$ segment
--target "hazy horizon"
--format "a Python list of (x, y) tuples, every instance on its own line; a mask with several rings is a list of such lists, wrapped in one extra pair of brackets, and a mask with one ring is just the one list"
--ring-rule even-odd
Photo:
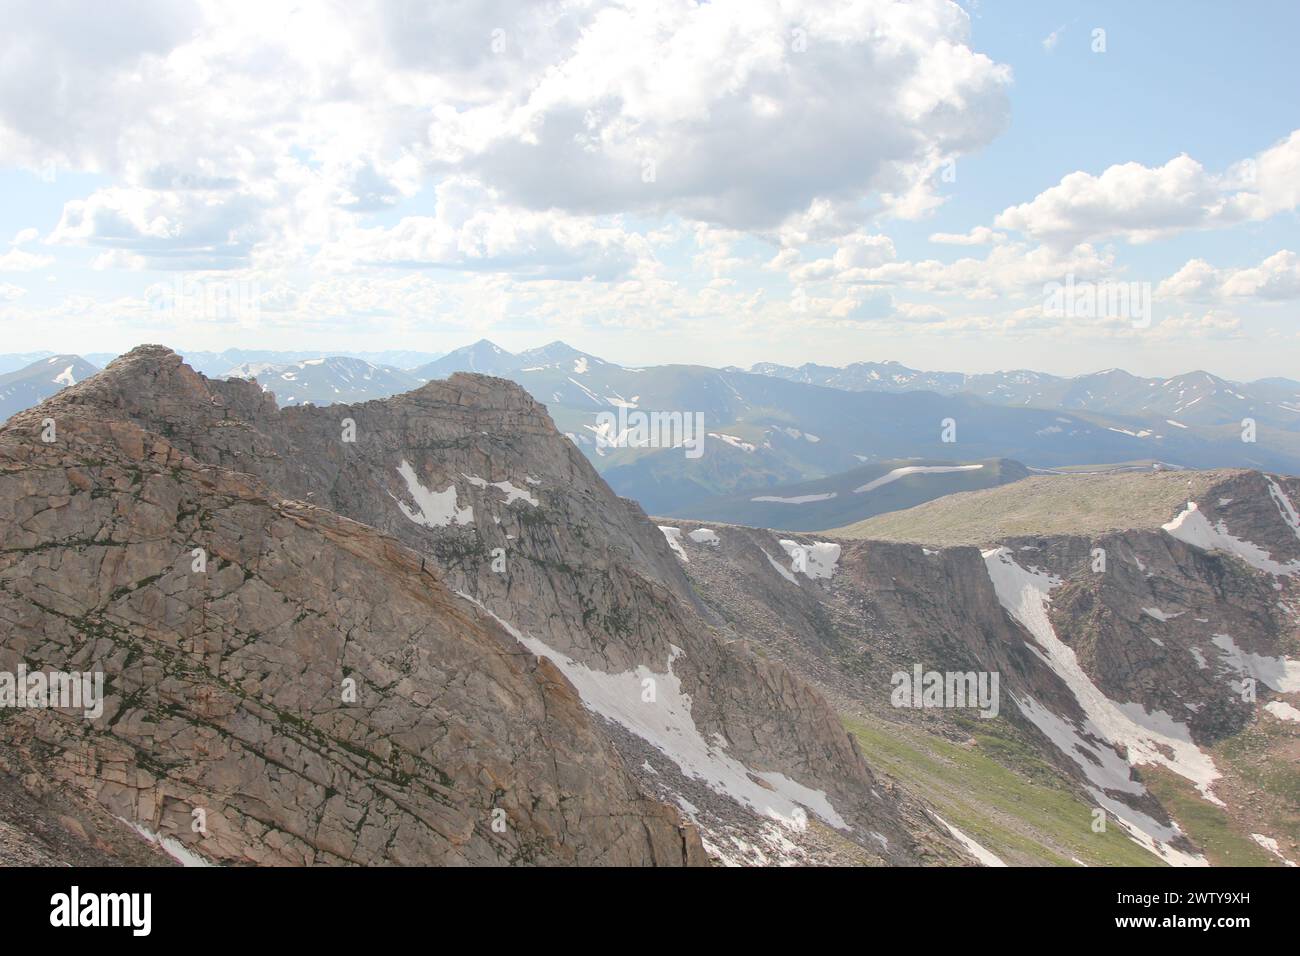
[[(808, 363), (767, 358), (745, 363), (734, 362), (678, 361), (652, 362), (623, 361), (569, 340), (552, 338), (511, 348), (489, 335), (446, 347), (377, 347), (386, 343), (371, 343), (371, 348), (297, 346), (293, 347), (267, 347), (257, 344), (237, 344), (216, 348), (191, 348), (169, 341), (140, 341), (122, 349), (106, 349), (77, 352), (37, 348), (0, 353), (0, 355), (33, 355), (33, 361), (53, 355), (102, 356), (108, 354), (118, 356), (142, 345), (162, 345), (183, 356), (189, 353), (221, 354), (230, 351), (299, 354), (309, 357), (363, 357), (395, 352), (422, 353), (431, 357), (429, 361), (485, 341), (514, 354), (537, 349), (553, 344), (564, 344), (588, 355), (625, 367), (668, 365), (692, 365), (717, 369), (733, 367), (747, 371), (756, 364), (763, 363), (797, 367)], [(1251, 382), (1274, 378), (1297, 380), (1295, 371), (1240, 378), (1224, 374), (1211, 365), (1183, 368), (1164, 373), (1146, 372), (1139, 368), (1122, 365), (1086, 368), (1079, 372), (1060, 372), (1049, 368), (1030, 366), (993, 366), (980, 368), (911, 363), (886, 356), (838, 361), (810, 361), (816, 365), (840, 369), (856, 363), (894, 363), (919, 371), (940, 373), (991, 374), (1000, 372), (1031, 371), (1066, 378), (1073, 378), (1118, 369), (1139, 378), (1162, 379), (1203, 372), (1231, 381)]]

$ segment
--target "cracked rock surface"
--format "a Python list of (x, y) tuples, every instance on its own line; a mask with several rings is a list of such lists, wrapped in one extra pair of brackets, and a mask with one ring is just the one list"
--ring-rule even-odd
[[(572, 661), (601, 674), (651, 673), (679, 678), (698, 733), (755, 774), (778, 773), (825, 797), (847, 824), (836, 836), (867, 862), (914, 862), (914, 841), (824, 697), (782, 665), (754, 655), (720, 630), (655, 527), (635, 505), (615, 496), (527, 393), (502, 380), (463, 374), (381, 402), (282, 409), (253, 382), (207, 380), (162, 346), (144, 346), (0, 428), (0, 669), (103, 670), (108, 700), (95, 720), (70, 711), (0, 708), (0, 771), (59, 790), (220, 864), (699, 864), (708, 862), (699, 828), (680, 793), (644, 783), (642, 738), (593, 714), (555, 661)], [(719, 795), (710, 825), (762, 831), (766, 813)], [(534, 655), (514, 634), (541, 641), (549, 652)], [(56, 422), (56, 441), (40, 440), (45, 420)]]

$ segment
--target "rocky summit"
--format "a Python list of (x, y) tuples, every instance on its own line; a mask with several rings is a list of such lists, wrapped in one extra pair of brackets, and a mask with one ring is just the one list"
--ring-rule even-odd
[[(621, 864), (974, 862), (967, 849), (910, 793), (879, 780), (825, 696), (791, 667), (740, 639), (716, 602), (703, 600), (670, 542), (635, 504), (616, 496), (528, 393), (508, 381), (462, 372), (391, 398), (352, 405), (284, 407), (252, 381), (207, 379), (162, 346), (141, 346), (0, 428), (0, 672), (44, 675), (17, 706), (0, 707), (0, 855), (15, 860), (240, 864)], [(73, 702), (52, 693), (64, 674), (99, 675), (103, 696)]]

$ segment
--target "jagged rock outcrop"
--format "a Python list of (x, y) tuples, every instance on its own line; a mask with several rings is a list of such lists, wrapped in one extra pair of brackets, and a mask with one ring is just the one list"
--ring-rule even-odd
[[(280, 496), (250, 477), (206, 466), (132, 423), (60, 414), (57, 442), (28, 441), (20, 420), (0, 435), (0, 522), (0, 615), (6, 633), (0, 657), (11, 672), (18, 662), (64, 671), (104, 669), (108, 695), (100, 718), (46, 710), (8, 711), (2, 727), (11, 771), (33, 768), (127, 820), (193, 844), (210, 860), (262, 863), (686, 862), (700, 857), (697, 839), (668, 808), (643, 798), (570, 689), (546, 662), (536, 660), (492, 621), (454, 597), (415, 553), (365, 526)], [(191, 841), (194, 810), (204, 810), (206, 834)], [(505, 810), (508, 828), (493, 832), (493, 809)], [(206, 552), (206, 569), (194, 571), (194, 548)], [(344, 696), (348, 679), (356, 682), (356, 702)]]
[[(0, 664), (105, 670), (110, 697), (99, 719), (46, 711), (0, 712), (4, 764), (12, 773), (38, 771), (115, 814), (217, 861), (336, 863), (699, 863), (704, 859), (697, 823), (718, 856), (722, 840), (787, 847), (804, 833), (830, 833), (869, 861), (912, 862), (916, 845), (895, 801), (879, 792), (857, 748), (820, 695), (787, 670), (721, 638), (661, 535), (634, 506), (614, 496), (533, 400), (512, 383), (463, 374), (381, 402), (281, 410), (251, 382), (207, 380), (160, 346), (136, 348), (101, 374), (14, 418), (0, 433)], [(700, 808), (680, 792), (703, 781), (717, 799)], [(206, 834), (193, 833), (194, 811), (205, 810)], [(45, 420), (55, 423), (57, 440), (40, 440)]]

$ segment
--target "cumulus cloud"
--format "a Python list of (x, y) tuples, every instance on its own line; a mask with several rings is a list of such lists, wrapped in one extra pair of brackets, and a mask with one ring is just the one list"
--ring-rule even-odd
[(994, 219), (999, 228), (1017, 230), (1037, 240), (1067, 247), (1088, 240), (1120, 235), (1133, 242), (1142, 242), (1206, 223), (1222, 214), (1223, 197), (1201, 165), (1184, 154), (1155, 169), (1133, 162), (1110, 167), (1099, 176), (1074, 171), (1029, 202), (1008, 208)]
[(29, 253), (19, 247), (34, 240), (40, 235), (33, 227), (17, 232), (8, 251), (0, 254), (0, 272), (30, 272), (47, 266), (55, 262), (52, 256)]
[(942, 158), (985, 144), (1006, 122), (1008, 70), (968, 48), (968, 15), (953, 3), (822, 3), (800, 6), (726, 0), (715, 4), (671, 3), (606, 6), (595, 13), (569, 55), (554, 65), (535, 87), (482, 107), (440, 115), (431, 132), (434, 159), (457, 163), (524, 205), (593, 213), (621, 210), (673, 211), (685, 217), (740, 228), (769, 228), (823, 200), (835, 201), (878, 194), (905, 195), (934, 172)]
[(470, 180), (457, 178), (441, 182), (436, 191), (436, 211), (433, 216), (405, 217), (395, 227), (353, 228), (323, 248), (316, 261), (323, 268), (345, 268), (361, 265), (452, 268), (467, 271), (498, 272), (535, 277), (613, 280), (627, 274), (643, 256), (651, 256), (649, 245), (642, 237), (561, 212), (525, 210), (502, 205), (495, 193)]
[(55, 260), (50, 256), (30, 253), (15, 247), (5, 252), (0, 254), (0, 272), (30, 272), (50, 265)]
[(1247, 221), (1260, 221), (1300, 206), (1300, 129), (1278, 143), (1216, 176), (1188, 155), (1181, 155), (1156, 168), (1133, 162), (1111, 166), (1098, 176), (1074, 171), (1027, 203), (1009, 207), (995, 218), (996, 227), (1018, 231), (1038, 241), (1064, 246), (1116, 236), (1138, 244), (1193, 229), (1220, 227)]
[(1230, 271), (1223, 279), (1221, 287), (1222, 294), (1226, 297), (1253, 297), (1279, 300), (1300, 298), (1300, 257), (1288, 250), (1282, 250), (1262, 261), (1259, 266)]
[(1239, 268), (1216, 268), (1203, 259), (1190, 260), (1174, 274), (1161, 282), (1157, 288), (1157, 295), (1167, 298), (1204, 299), (1253, 298), (1263, 300), (1288, 300), (1300, 298), (1300, 256), (1289, 250), (1282, 250), (1262, 260), (1258, 266)]
[(828, 279), (840, 281), (852, 281), (866, 271), (896, 259), (896, 251), (893, 243), (887, 236), (856, 234), (845, 238), (831, 256), (796, 265), (790, 271), (791, 280), (799, 283)]
[[(948, 0), (825, 0), (796, 7), (773, 0), (536, 3), (462, 0), (432, 6), (410, 0), (298, 5), (237, 0), (225, 3), (136, 0), (62, 17), (56, 5), (19, 0), (0, 52), (0, 151), (20, 165), (96, 171), (113, 184), (69, 203), (51, 239), (142, 257), (151, 268), (239, 268), (284, 263), (355, 229), (357, 216), (390, 209), (444, 179), (477, 180), (506, 208), (577, 216), (671, 216), (724, 228), (781, 232), (793, 242), (844, 236), (874, 214), (923, 215), (938, 202), (932, 179), (942, 162), (988, 143), (1007, 122), (1010, 69), (970, 49), (968, 14)], [(410, 221), (405, 242), (447, 253), (438, 223)], [(555, 246), (543, 241), (539, 269), (544, 273)]]
[(267, 200), (247, 192), (213, 197), (209, 190), (165, 191), (134, 187), (111, 187), (99, 190), (84, 200), (66, 202), (59, 222), (49, 237), (50, 242), (102, 247), (147, 259), (153, 268), (217, 268), (245, 263), (255, 241), (265, 235), (264, 215), (272, 208)]
[[(856, 283), (897, 287), (938, 294), (961, 295), (972, 300), (1040, 293), (1044, 283), (1063, 282), (1068, 275), (1080, 280), (1109, 276), (1115, 269), (1114, 255), (1085, 244), (1064, 251), (1045, 245), (1035, 247), (1024, 243), (1006, 242), (993, 246), (983, 258), (964, 257), (948, 264), (936, 259), (916, 260), (895, 260), (893, 244), (883, 237), (875, 237), (885, 241), (869, 247), (849, 247), (852, 251), (842, 256), (845, 246), (832, 257), (790, 267), (791, 281), (800, 283), (824, 281), (846, 284)], [(868, 255), (874, 255), (875, 261), (869, 261)]]
[(1219, 283), (1219, 272), (1208, 262), (1202, 259), (1194, 259), (1189, 261), (1175, 273), (1162, 281), (1157, 288), (1156, 294), (1163, 298), (1184, 298), (1199, 299), (1208, 297), (1217, 290)]

